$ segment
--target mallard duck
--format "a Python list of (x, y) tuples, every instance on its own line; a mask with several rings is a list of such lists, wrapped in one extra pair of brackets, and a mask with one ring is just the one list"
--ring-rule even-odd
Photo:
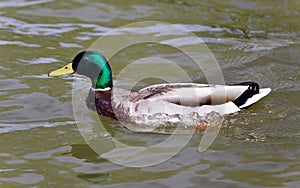
[(145, 116), (159, 113), (170, 114), (168, 115), (195, 113), (202, 115), (215, 111), (222, 115), (237, 112), (241, 109), (249, 107), (256, 102), (270, 93), (271, 88), (259, 88), (258, 84), (254, 82), (244, 82), (239, 84), (229, 85), (217, 85), (207, 84), (185, 83), (159, 84), (150, 86), (137, 91), (129, 91), (119, 88), (113, 88), (112, 72), (109, 64), (105, 57), (100, 53), (96, 51), (82, 51), (75, 56), (72, 62), (61, 68), (50, 72), (48, 76), (57, 76), (77, 73), (89, 77), (92, 83), (87, 102), (90, 107), (95, 106), (95, 109), (99, 115), (106, 116), (116, 119), (126, 121), (130, 121), (131, 117)]

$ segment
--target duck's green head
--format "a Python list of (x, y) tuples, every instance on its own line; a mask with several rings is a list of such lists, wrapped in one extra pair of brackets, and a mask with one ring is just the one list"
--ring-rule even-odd
[(104, 56), (100, 53), (96, 51), (82, 51), (76, 55), (72, 61), (72, 62), (61, 68), (56, 70), (49, 73), (49, 76), (57, 76), (78, 73), (76, 74), (84, 75), (90, 78), (92, 82), (92, 87), (96, 89), (111, 89), (113, 85), (111, 68), (110, 67), (107, 61)]

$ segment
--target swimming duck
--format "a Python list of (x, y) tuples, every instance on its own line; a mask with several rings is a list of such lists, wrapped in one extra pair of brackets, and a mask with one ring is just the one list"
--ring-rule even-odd
[(138, 91), (129, 91), (119, 88), (113, 88), (112, 72), (109, 64), (105, 57), (100, 53), (96, 51), (82, 51), (75, 56), (72, 62), (61, 68), (49, 73), (49, 76), (57, 76), (76, 73), (90, 78), (92, 85), (87, 99), (87, 103), (89, 107), (96, 110), (99, 115), (105, 116), (124, 121), (131, 121), (131, 117), (145, 116), (160, 113), (168, 114), (169, 115), (195, 113), (202, 115), (215, 111), (222, 115), (237, 112), (241, 109), (249, 107), (256, 102), (270, 93), (271, 88), (260, 88), (258, 84), (254, 82), (244, 82), (239, 84), (229, 85), (195, 84), (197, 83), (184, 83), (158, 84), (149, 86)]

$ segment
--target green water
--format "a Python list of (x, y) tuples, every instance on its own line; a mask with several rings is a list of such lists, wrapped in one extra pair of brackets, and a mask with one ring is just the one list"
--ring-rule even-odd
[[(1, 72), (0, 79), (0, 187), (122, 187), (126, 186), (131, 187), (300, 187), (300, 181), (300, 111), (299, 90), (300, 82), (299, 44), (300, 33), (300, 1), (230, 1), (180, 0), (120, 1), (75, 1), (37, 0), (31, 1), (0, 1), (0, 68)], [(193, 32), (205, 42), (218, 60), (227, 83), (233, 83), (251, 80), (258, 82), (263, 87), (272, 87), (272, 93), (253, 107), (236, 114), (226, 116), (221, 130), (214, 143), (204, 152), (197, 152), (202, 133), (193, 136), (188, 145), (172, 158), (162, 163), (150, 167), (132, 168), (114, 164), (100, 157), (85, 143), (75, 122), (72, 107), (71, 77), (59, 78), (48, 78), (47, 73), (68, 63), (77, 52), (88, 48), (101, 36), (112, 29), (138, 21), (161, 21), (179, 25)], [(112, 135), (125, 142), (140, 145), (150, 145), (165, 139), (166, 135), (134, 133), (120, 128), (108, 128)], [(143, 57), (148, 54), (174, 55), (172, 50), (165, 52), (156, 48), (145, 46), (131, 52)], [(132, 60), (125, 52), (121, 52), (113, 61), (120, 61), (120, 65), (114, 64), (115, 72)], [(205, 81), (205, 77), (200, 74), (192, 78), (195, 82)], [(163, 25), (152, 28), (155, 33), (167, 28)], [(109, 127), (117, 122), (105, 118), (105, 124)], [(145, 86), (157, 81), (149, 79), (139, 84)], [(103, 144), (103, 150), (111, 148), (110, 144)], [(129, 81), (123, 78), (120, 85), (126, 85)]]

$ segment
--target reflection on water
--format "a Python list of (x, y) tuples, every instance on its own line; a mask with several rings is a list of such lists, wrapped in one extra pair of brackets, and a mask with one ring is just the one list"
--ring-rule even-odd
[[(64, 187), (106, 187), (128, 186), (136, 187), (300, 187), (299, 163), (300, 152), (299, 147), (300, 120), (299, 83), (300, 68), (299, 63), (299, 19), (300, 3), (296, 1), (226, 1), (164, 0), (103, 2), (95, 1), (77, 1), (37, 0), (31, 1), (21, 0), (19, 1), (1, 1), (0, 6), (0, 44), (2, 51), (0, 58), (0, 94), (1, 98), (0, 121), (0, 187)], [(72, 81), (70, 77), (49, 79), (47, 73), (71, 60), (77, 52), (87, 48), (100, 36), (116, 27), (135, 22), (157, 20), (179, 25), (184, 28), (197, 34), (209, 47), (216, 57), (223, 71), (226, 83), (234, 83), (251, 80), (258, 82), (263, 87), (271, 87), (273, 92), (254, 106), (237, 114), (226, 116), (216, 140), (205, 152), (197, 152), (199, 143), (203, 135), (203, 130), (193, 136), (187, 146), (169, 160), (151, 167), (131, 168), (113, 164), (100, 157), (87, 145), (81, 136), (75, 122), (72, 110), (71, 87)], [(147, 146), (159, 143), (166, 139), (167, 135), (152, 133), (136, 133), (120, 127), (114, 127), (115, 122), (106, 118), (105, 127), (112, 137), (133, 146)], [(195, 45), (195, 41), (191, 41), (176, 31), (170, 30), (167, 25), (161, 24), (152, 27), (129, 29), (118, 36), (133, 32), (146, 34), (155, 32), (159, 36), (163, 31), (177, 40), (165, 40), (166, 44), (181, 46)], [(182, 60), (170, 51), (161, 52), (148, 46), (132, 52), (143, 57), (156, 52), (159, 56)], [(132, 57), (125, 51), (112, 58), (116, 73), (123, 66), (131, 62)], [(105, 137), (100, 145), (104, 151), (109, 151), (113, 145), (109, 144), (109, 138)], [(207, 82), (202, 73), (192, 77), (197, 82)], [(142, 87), (153, 83), (149, 80), (139, 83)], [(120, 86), (128, 84), (129, 80), (121, 80)], [(187, 70), (194, 68), (186, 65)]]

